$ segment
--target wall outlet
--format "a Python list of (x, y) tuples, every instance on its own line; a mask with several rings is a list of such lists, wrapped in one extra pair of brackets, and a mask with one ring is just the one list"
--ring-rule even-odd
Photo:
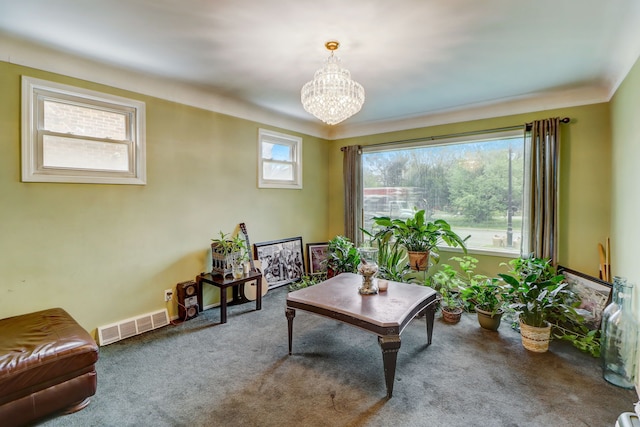
[(164, 292), (164, 301), (167, 302), (171, 301), (173, 296), (173, 290), (171, 289), (166, 289)]

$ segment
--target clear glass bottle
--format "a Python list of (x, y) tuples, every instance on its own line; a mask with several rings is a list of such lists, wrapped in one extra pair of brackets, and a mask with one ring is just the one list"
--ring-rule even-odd
[(633, 388), (635, 379), (638, 330), (638, 325), (632, 311), (632, 300), (634, 284), (628, 282), (623, 278), (615, 277), (613, 286), (612, 303), (604, 309), (602, 320), (602, 339), (601, 353), (604, 379), (610, 383), (623, 388)]
[[(614, 276), (611, 294), (611, 302), (606, 306), (602, 312), (601, 317), (601, 351), (603, 348), (605, 332), (606, 325), (607, 325), (612, 314), (618, 311), (620, 307), (618, 303), (618, 295), (620, 283), (626, 285), (627, 281), (627, 278), (618, 276)], [(602, 366), (604, 367), (604, 357), (601, 357)], [(600, 354), (603, 354), (602, 350)]]
[(377, 259), (378, 253), (378, 249), (373, 247), (362, 247), (358, 249), (361, 261), (358, 267), (359, 274), (362, 275), (362, 284), (359, 288), (359, 293), (365, 295), (372, 294), (376, 294), (378, 291), (377, 285), (374, 278), (378, 270)]

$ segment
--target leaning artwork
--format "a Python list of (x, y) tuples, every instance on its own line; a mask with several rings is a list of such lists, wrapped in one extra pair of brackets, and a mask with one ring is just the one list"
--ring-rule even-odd
[(303, 249), (301, 237), (290, 238), (254, 244), (254, 258), (260, 260), (263, 268), (263, 273), (270, 288), (278, 287), (301, 279), (304, 273)]
[(580, 298), (581, 302), (578, 308), (579, 313), (584, 316), (587, 326), (591, 329), (599, 329), (602, 317), (602, 312), (610, 300), (611, 296), (611, 284), (605, 281), (559, 265), (558, 272), (564, 275), (570, 289)]

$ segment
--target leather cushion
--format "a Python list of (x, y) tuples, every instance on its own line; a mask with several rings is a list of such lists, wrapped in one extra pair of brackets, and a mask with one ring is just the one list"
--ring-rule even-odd
[(93, 339), (67, 312), (60, 308), (56, 308), (7, 318), (0, 320), (0, 405), (13, 400), (93, 370), (98, 358), (98, 347)]

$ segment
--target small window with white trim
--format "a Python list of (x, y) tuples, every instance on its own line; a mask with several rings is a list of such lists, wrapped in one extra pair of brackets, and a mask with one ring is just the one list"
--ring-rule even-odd
[(302, 189), (302, 138), (297, 137), (263, 129), (259, 129), (258, 152), (258, 188), (279, 188)]
[(22, 182), (54, 182), (120, 184), (146, 184), (145, 147), (145, 104), (139, 101), (24, 76), (22, 82)]

